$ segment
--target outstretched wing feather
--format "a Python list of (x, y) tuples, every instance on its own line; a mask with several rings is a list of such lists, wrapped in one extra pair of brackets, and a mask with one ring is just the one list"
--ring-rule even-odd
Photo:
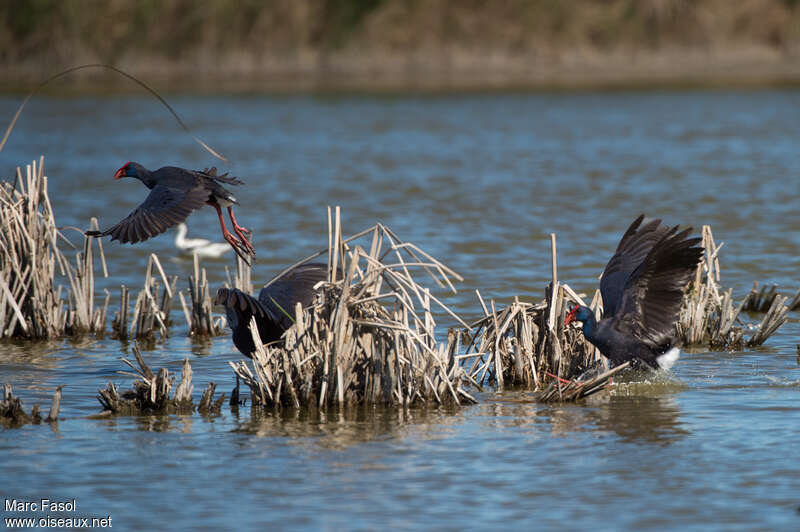
[(123, 243), (137, 243), (161, 234), (169, 228), (185, 220), (193, 210), (199, 209), (205, 204), (209, 197), (208, 191), (202, 187), (195, 187), (187, 191), (182, 189), (159, 184), (154, 187), (143, 203), (139, 206), (124, 219), (115, 225), (99, 233), (94, 233), (95, 236), (102, 236), (111, 235), (113, 240), (118, 240)]
[(668, 228), (660, 226), (660, 219), (646, 220), (644, 215), (640, 215), (631, 225), (622, 237), (615, 253), (609, 261), (605, 268), (601, 278), (600, 287), (603, 303), (604, 317), (610, 317), (616, 315), (621, 305), (626, 287), (630, 282), (632, 276), (643, 262), (654, 245), (668, 232)]
[(624, 292), (621, 306), (618, 311), (617, 329), (635, 336), (655, 347), (669, 344), (672, 340), (675, 324), (682, 302), (684, 290), (692, 276), (703, 253), (703, 248), (699, 246), (701, 238), (688, 238), (691, 228), (678, 233), (675, 226), (653, 247), (639, 267), (631, 274), (629, 283)]

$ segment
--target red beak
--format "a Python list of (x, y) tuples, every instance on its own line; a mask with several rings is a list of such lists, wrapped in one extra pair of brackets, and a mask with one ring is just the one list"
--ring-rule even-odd
[(564, 324), (565, 326), (575, 321), (576, 321), (576, 314), (579, 307), (580, 306), (576, 306), (572, 308), (565, 318)]
[(125, 172), (125, 167), (123, 167), (118, 170), (117, 171), (114, 176), (114, 179), (118, 179), (125, 176), (126, 170)]

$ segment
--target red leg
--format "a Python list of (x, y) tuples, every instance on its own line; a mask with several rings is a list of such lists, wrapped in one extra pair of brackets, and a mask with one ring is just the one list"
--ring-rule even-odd
[(242, 245), (249, 254), (255, 257), (255, 250), (246, 236), (246, 234), (250, 234), (251, 231), (248, 230), (237, 223), (233, 210), (230, 205), (227, 209), (235, 232), (241, 239)]
[(211, 204), (216, 209), (220, 223), (223, 236), (229, 243), (232, 247), (237, 248), (241, 247), (241, 242), (227, 230), (221, 209), (217, 204)]
[(564, 384), (570, 384), (572, 381), (564, 379), (553, 374), (549, 372), (545, 372), (546, 374), (547, 375), (558, 380), (559, 381)]

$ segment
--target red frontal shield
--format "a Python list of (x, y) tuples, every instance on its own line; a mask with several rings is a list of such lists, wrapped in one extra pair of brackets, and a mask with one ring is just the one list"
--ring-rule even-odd
[(580, 306), (576, 305), (570, 311), (565, 318), (564, 324), (565, 326), (575, 321), (576, 321), (576, 314)]
[(130, 165), (130, 161), (124, 165), (124, 166), (117, 170), (115, 174), (114, 175), (114, 179), (118, 179), (126, 176), (128, 167)]

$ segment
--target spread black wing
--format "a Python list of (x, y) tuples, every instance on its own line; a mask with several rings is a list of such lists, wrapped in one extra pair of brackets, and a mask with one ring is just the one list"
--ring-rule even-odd
[(677, 233), (677, 227), (673, 227), (661, 236), (660, 240), (653, 245), (643, 261), (629, 276), (616, 315), (617, 320), (615, 326), (619, 331), (628, 333), (655, 347), (671, 344), (676, 320), (681, 306), (684, 290), (696, 270), (697, 265), (703, 253), (703, 248), (699, 246), (701, 238), (688, 238), (692, 228)]
[(220, 288), (215, 299), (215, 304), (225, 306), (234, 344), (240, 352), (249, 357), (255, 349), (249, 327), (250, 321), (254, 316), (263, 344), (279, 340), (284, 331), (293, 324), (295, 306), (298, 301), (304, 307), (313, 303), (315, 292), (313, 287), (320, 281), (327, 279), (327, 265), (311, 263), (298, 266), (273, 281), (261, 291), (258, 300), (237, 289)]
[(109, 235), (123, 243), (137, 243), (158, 235), (164, 232), (169, 228), (185, 220), (192, 211), (201, 208), (209, 198), (209, 193), (207, 189), (199, 186), (188, 189), (159, 184), (154, 186), (144, 202), (140, 205), (124, 219), (110, 228), (103, 231), (92, 231), (85, 233), (90, 236), (104, 236)]
[(622, 237), (615, 253), (606, 265), (600, 281), (600, 288), (603, 301), (603, 318), (615, 316), (620, 307), (625, 289), (629, 282), (631, 276), (641, 265), (655, 244), (668, 232), (668, 228), (660, 226), (660, 219), (646, 221), (642, 213), (631, 225)]
[(306, 263), (298, 266), (276, 279), (267, 284), (261, 291), (259, 295), (259, 300), (265, 308), (270, 317), (284, 329), (288, 328), (292, 324), (295, 314), (294, 309), (298, 302), (304, 307), (313, 303), (315, 295), (314, 286), (321, 281), (327, 280), (327, 265), (320, 263)]

